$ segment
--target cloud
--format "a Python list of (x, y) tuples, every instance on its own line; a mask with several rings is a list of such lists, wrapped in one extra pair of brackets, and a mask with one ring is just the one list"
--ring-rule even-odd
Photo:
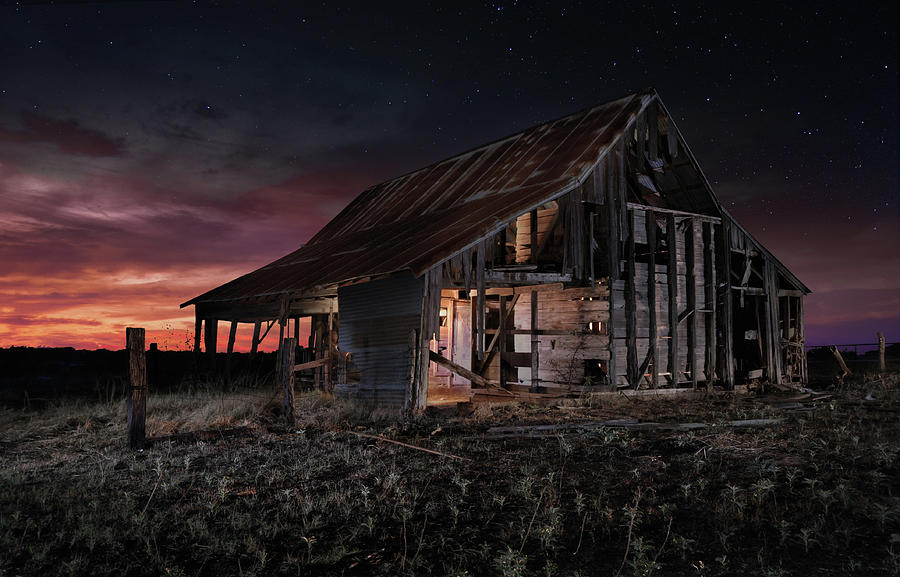
[(41, 115), (30, 111), (23, 111), (20, 116), (22, 128), (12, 129), (0, 126), (0, 143), (26, 144), (33, 143), (49, 143), (54, 145), (62, 152), (69, 155), (95, 157), (109, 157), (120, 156), (123, 152), (123, 139), (113, 138), (98, 130), (82, 126), (79, 122), (73, 119), (60, 120)]

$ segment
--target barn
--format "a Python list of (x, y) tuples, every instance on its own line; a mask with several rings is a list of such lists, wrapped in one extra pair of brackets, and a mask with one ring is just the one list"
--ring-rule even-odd
[(380, 406), (412, 410), (450, 398), (516, 398), (626, 389), (730, 387), (757, 380), (786, 385), (807, 381), (802, 298), (811, 291), (723, 208), (657, 93), (651, 88), (528, 129), (366, 189), (299, 250), (181, 304), (195, 307), (195, 351), (205, 326), (205, 349), (215, 351), (218, 322), (231, 322), (228, 352), (232, 350), (238, 322), (254, 324), (253, 348), (277, 322), (281, 337), (299, 337), (301, 318), (311, 327), (299, 370), (312, 370), (317, 381), (341, 394)]

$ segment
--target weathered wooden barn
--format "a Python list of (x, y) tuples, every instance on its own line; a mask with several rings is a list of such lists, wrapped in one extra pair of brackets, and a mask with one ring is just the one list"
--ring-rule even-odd
[(231, 321), (231, 350), (237, 323), (255, 323), (253, 347), (260, 341), (261, 326), (280, 323), (281, 335), (299, 334), (299, 318), (311, 317), (310, 348), (315, 351), (317, 378), (342, 393), (380, 405), (418, 410), (448, 390), (505, 396), (630, 388), (725, 386), (761, 379), (783, 384), (806, 381), (802, 298), (810, 291), (723, 208), (658, 95), (650, 89), (542, 124), (372, 187), (362, 193), (303, 247), (272, 263), (182, 304), (195, 306), (197, 347), (203, 322), (207, 350), (215, 351), (217, 321)]

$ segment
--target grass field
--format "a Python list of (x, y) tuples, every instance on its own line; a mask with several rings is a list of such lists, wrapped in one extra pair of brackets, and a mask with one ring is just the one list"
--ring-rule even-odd
[[(124, 403), (63, 404), (36, 411), (0, 411), (0, 575), (609, 575), (896, 575), (900, 571), (899, 380), (893, 376), (878, 380), (859, 378), (820, 400), (799, 399), (803, 410), (778, 410), (779, 404), (745, 397), (571, 400), (560, 406), (479, 405), (466, 417), (430, 415), (403, 422), (312, 393), (297, 398), (297, 428), (284, 429), (265, 389), (231, 393), (151, 395), (147, 418), (153, 446), (137, 453), (124, 449)], [(695, 431), (631, 431), (610, 426), (538, 437), (495, 438), (486, 432), (491, 426), (586, 422), (630, 417), (643, 421), (709, 424)], [(762, 427), (731, 427), (729, 420), (780, 417), (784, 422)], [(442, 456), (363, 436), (358, 433), (399, 441), (452, 456)]]

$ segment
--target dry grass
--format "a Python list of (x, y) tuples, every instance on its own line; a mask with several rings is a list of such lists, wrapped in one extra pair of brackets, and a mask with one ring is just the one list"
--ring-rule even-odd
[[(522, 404), (479, 405), (470, 417), (425, 416), (409, 421), (313, 393), (297, 397), (297, 426), (289, 430), (280, 425), (279, 399), (260, 389), (221, 394), (206, 390), (149, 398), (148, 429), (157, 442), (142, 452), (124, 449), (124, 405), (117, 403), (59, 405), (40, 412), (0, 411), (0, 575), (617, 575), (891, 575), (900, 571), (900, 545), (891, 541), (900, 530), (900, 459), (897, 378), (845, 383), (836, 397), (815, 403), (814, 411), (787, 414), (744, 398), (579, 400), (541, 407)], [(716, 426), (692, 433), (632, 432), (610, 428), (535, 439), (488, 440), (480, 434), (490, 426), (635, 417), (644, 420), (716, 423), (777, 415), (786, 418), (784, 425), (748, 431)], [(457, 461), (348, 433), (360, 431), (471, 459)]]

